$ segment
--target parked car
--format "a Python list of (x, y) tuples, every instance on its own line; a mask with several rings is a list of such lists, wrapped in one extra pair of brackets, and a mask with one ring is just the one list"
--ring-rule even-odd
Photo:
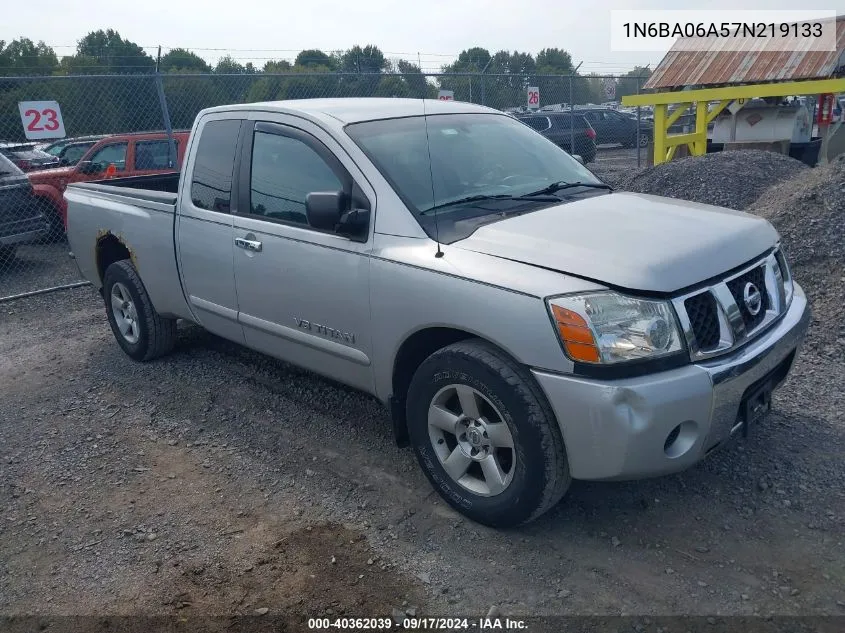
[[(682, 471), (764, 418), (773, 391), (789, 373), (811, 317), (805, 294), (790, 275), (775, 228), (765, 219), (732, 210), (667, 198), (611, 190), (565, 152), (509, 115), (470, 103), (389, 99), (315, 99), (223, 106), (199, 112), (181, 173), (68, 186), (68, 238), (82, 274), (102, 293), (107, 318), (119, 346), (134, 360), (146, 361), (173, 351), (179, 317), (219, 335), (373, 394), (389, 407), (398, 443), (411, 445), (425, 474), (447, 503), (473, 520), (496, 526), (520, 524), (540, 516), (564, 495), (572, 479), (602, 480), (639, 478)], [(278, 419), (277, 424), (294, 425), (307, 437), (308, 420)]]
[(46, 233), (47, 225), (39, 204), (33, 193), (32, 187), (27, 177), (12, 161), (0, 153), (0, 273), (3, 273), (3, 265), (13, 258), (19, 244), (38, 240)]
[(585, 163), (594, 162), (596, 154), (596, 133), (586, 119), (578, 113), (574, 115), (567, 113), (536, 113), (538, 114), (517, 115), (517, 119), (537, 131), (560, 147), (572, 154), (580, 155)]
[(174, 132), (178, 160), (174, 164), (169, 157), (169, 144), (167, 134), (163, 132), (148, 132), (107, 136), (94, 143), (74, 165), (29, 173), (29, 178), (36, 194), (43, 202), (47, 217), (51, 224), (51, 239), (58, 239), (65, 235), (66, 204), (62, 196), (67, 184), (100, 179), (104, 177), (121, 177), (172, 172), (176, 173), (183, 156), (188, 135), (187, 131)]
[(72, 166), (79, 162), (89, 148), (93, 146), (98, 140), (102, 139), (106, 135), (99, 135), (95, 136), (89, 136), (63, 139), (38, 147), (43, 151), (57, 157), (62, 166)]
[(10, 160), (20, 169), (25, 172), (59, 166), (59, 159), (36, 148), (34, 143), (13, 143), (0, 143), (0, 153)]
[(615, 144), (620, 144), (625, 147), (647, 146), (653, 137), (653, 124), (641, 120), (638, 138), (636, 117), (631, 118), (612, 109), (604, 108), (576, 110), (576, 112), (584, 116), (596, 132), (596, 145)]

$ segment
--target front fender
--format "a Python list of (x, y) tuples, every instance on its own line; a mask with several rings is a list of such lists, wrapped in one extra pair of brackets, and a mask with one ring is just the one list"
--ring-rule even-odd
[[(422, 330), (454, 330), (482, 338), (499, 347), (520, 364), (562, 374), (572, 370), (572, 364), (562, 351), (542, 295), (536, 295), (387, 260), (374, 258), (371, 264), (372, 357), (376, 395), (384, 402), (392, 395), (393, 371), (398, 353), (405, 341)], [(570, 279), (570, 288), (559, 275), (559, 282), (553, 290), (580, 290), (594, 285)]]
[(33, 186), (33, 191), (36, 198), (47, 201), (52, 205), (59, 214), (66, 226), (66, 213), (67, 205), (63, 198), (62, 192), (58, 188), (53, 185), (45, 184), (37, 184)]

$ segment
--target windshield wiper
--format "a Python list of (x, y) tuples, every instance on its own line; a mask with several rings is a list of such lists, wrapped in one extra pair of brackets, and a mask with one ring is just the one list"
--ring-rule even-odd
[(535, 192), (516, 196), (511, 194), (472, 195), (432, 207), (421, 212), (421, 215), (426, 215), (430, 213), (444, 208), (466, 204), (474, 202), (496, 200), (519, 201), (521, 200), (543, 202), (558, 202), (560, 199), (547, 195), (543, 195), (544, 192)]
[(571, 182), (559, 181), (551, 184), (544, 188), (526, 195), (532, 196), (535, 195), (552, 194), (565, 189), (580, 187), (608, 190), (612, 191), (612, 187), (603, 183), (593, 183)]

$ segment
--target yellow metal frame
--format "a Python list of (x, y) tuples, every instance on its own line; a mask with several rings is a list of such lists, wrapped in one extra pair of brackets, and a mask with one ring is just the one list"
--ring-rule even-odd
[[(679, 145), (687, 145), (691, 155), (702, 155), (706, 153), (707, 125), (734, 100), (743, 99), (845, 92), (845, 78), (799, 81), (779, 83), (755, 84), (623, 96), (622, 101), (623, 106), (654, 105), (654, 164), (658, 164), (672, 159)], [(694, 103), (696, 118), (695, 132), (670, 135), (668, 130)], [(668, 104), (676, 104), (677, 108), (669, 115)], [(711, 108), (708, 103), (713, 101), (720, 101)]]

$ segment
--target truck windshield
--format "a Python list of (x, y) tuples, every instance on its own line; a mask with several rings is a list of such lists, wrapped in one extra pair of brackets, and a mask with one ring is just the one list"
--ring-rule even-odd
[(428, 232), (436, 214), (441, 241), (460, 239), (472, 232), (484, 215), (504, 217), (510, 213), (525, 212), (560, 202), (552, 194), (566, 184), (583, 183), (585, 188), (566, 188), (566, 195), (587, 191), (599, 191), (600, 181), (587, 169), (550, 141), (514, 118), (503, 115), (481, 113), (433, 115), (371, 121), (348, 125), (346, 131), (386, 178)]

